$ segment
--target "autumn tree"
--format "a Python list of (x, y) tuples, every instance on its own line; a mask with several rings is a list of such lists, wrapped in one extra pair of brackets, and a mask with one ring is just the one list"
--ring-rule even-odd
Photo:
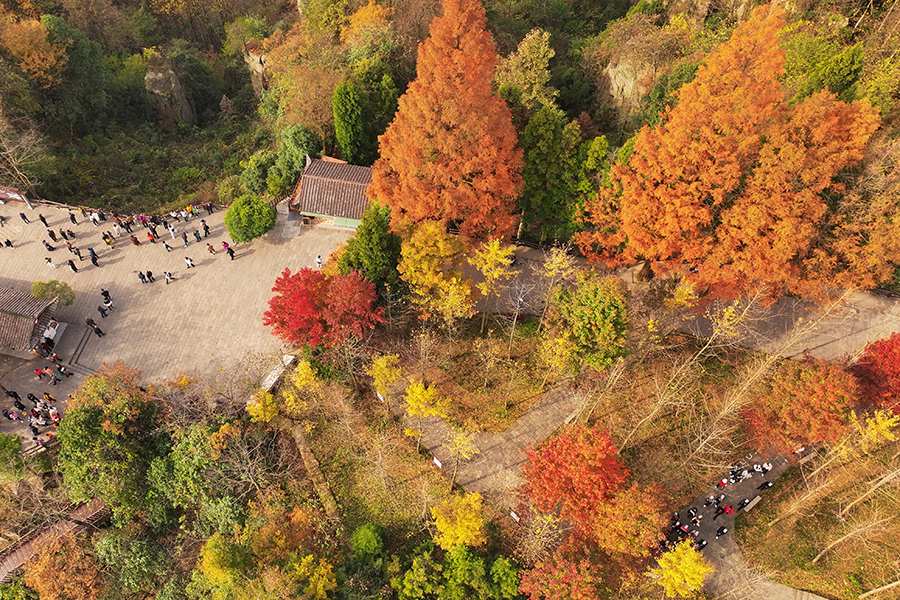
[(51, 536), (36, 548), (36, 553), (25, 564), (25, 584), (38, 592), (40, 598), (50, 600), (97, 600), (103, 594), (102, 581), (102, 574), (95, 559), (86, 551), (87, 543), (76, 538), (71, 532), (63, 535)]
[(34, 194), (35, 185), (40, 183), (37, 177), (38, 167), (45, 162), (48, 156), (43, 138), (33, 122), (26, 120), (10, 118), (0, 106), (0, 177), (5, 183), (21, 188), (27, 194)]
[(416, 78), (399, 101), (399, 111), (380, 140), (380, 158), (373, 167), (373, 181), (368, 190), (369, 198), (391, 206), (393, 223), (434, 219), (458, 223), (463, 232), (474, 237), (508, 236), (516, 229), (515, 202), (521, 188), (521, 157), (509, 109), (504, 101), (492, 91), (491, 83), (496, 57), (490, 34), (485, 28), (485, 10), (476, 0), (443, 0), (444, 14), (432, 22), (428, 39), (419, 46)]
[(333, 347), (339, 345), (352, 336), (361, 337), (367, 331), (382, 321), (381, 309), (375, 305), (376, 299), (374, 285), (353, 271), (346, 275), (329, 276), (317, 270), (305, 268), (293, 274), (286, 268), (276, 281), (272, 291), (276, 293), (269, 302), (269, 309), (264, 313), (263, 324), (273, 328), (273, 333), (286, 342), (300, 345)]
[(48, 38), (48, 32), (43, 23), (33, 19), (15, 21), (11, 19), (0, 26), (0, 45), (16, 60), (19, 67), (36, 83), (44, 89), (59, 83), (61, 73), (65, 67), (67, 58), (65, 45)]
[(514, 246), (503, 246), (498, 238), (493, 238), (477, 248), (468, 260), (469, 264), (475, 267), (481, 275), (483, 279), (475, 285), (484, 299), (484, 305), (482, 315), (481, 331), (483, 334), (488, 310), (488, 302), (492, 296), (499, 295), (502, 285), (519, 272), (511, 268), (514, 260)]
[(672, 550), (663, 554), (658, 560), (659, 568), (650, 570), (658, 584), (664, 588), (667, 597), (692, 598), (701, 589), (706, 576), (713, 572), (713, 568), (700, 552), (694, 549), (691, 540), (685, 540), (680, 543)]
[[(860, 161), (872, 133), (879, 127), (878, 116), (865, 100), (846, 104), (828, 92), (820, 92), (790, 107), (778, 78), (784, 71), (784, 53), (776, 43), (783, 25), (782, 10), (772, 4), (755, 8), (750, 19), (736, 29), (729, 41), (716, 49), (699, 68), (695, 79), (680, 89), (678, 104), (666, 113), (660, 125), (639, 131), (629, 160), (612, 168), (611, 185), (586, 205), (586, 220), (592, 230), (577, 235), (579, 245), (594, 260), (604, 260), (611, 264), (643, 258), (659, 262), (664, 269), (686, 271), (683, 276), (701, 290), (709, 290), (714, 297), (736, 297), (761, 287), (772, 298), (787, 290), (820, 297), (835, 285), (859, 285), (861, 277), (840, 258), (847, 242), (868, 257), (880, 247), (863, 236), (844, 241), (834, 235), (845, 220), (845, 204), (829, 195), (843, 188), (835, 176)], [(878, 259), (900, 264), (900, 257), (892, 255)], [(698, 267), (687, 272), (684, 262)]]
[(394, 354), (374, 357), (369, 367), (366, 371), (366, 374), (372, 377), (375, 390), (380, 397), (386, 401), (389, 397), (389, 388), (396, 380), (400, 378), (402, 371), (399, 365), (399, 355)]
[(462, 496), (454, 496), (435, 507), (431, 511), (438, 533), (434, 541), (445, 550), (451, 550), (459, 546), (471, 546), (476, 547), (484, 545), (487, 541), (484, 531), (484, 518), (482, 514), (482, 499), (480, 494), (475, 493)]
[(893, 333), (890, 337), (872, 342), (867, 345), (858, 363), (852, 367), (852, 371), (857, 377), (860, 384), (862, 401), (869, 403), (900, 413), (900, 333)]
[(446, 407), (449, 400), (441, 395), (434, 384), (425, 385), (421, 382), (414, 382), (407, 387), (405, 394), (406, 410), (409, 415), (417, 419), (417, 430), (407, 430), (407, 434), (417, 438), (417, 448), (420, 442), (422, 434), (421, 419), (432, 416), (443, 417), (446, 413)]
[(742, 413), (742, 417), (751, 430), (757, 448), (764, 450), (770, 446), (782, 451), (791, 451), (800, 446), (822, 442), (834, 442), (846, 432), (850, 422), (851, 412), (858, 399), (858, 386), (853, 377), (840, 365), (817, 359), (808, 358), (801, 361), (785, 360), (769, 380), (759, 387), (754, 398)]
[(619, 491), (609, 501), (598, 506), (598, 525), (594, 530), (592, 538), (603, 549), (608, 552), (615, 552), (638, 557), (646, 557), (657, 546), (667, 521), (664, 511), (667, 507), (661, 491), (658, 486), (642, 486), (635, 484)]
[(607, 367), (617, 358), (625, 354), (625, 342), (631, 325), (624, 281), (614, 276), (601, 276), (592, 270), (580, 272), (574, 287), (560, 286), (555, 289), (550, 298), (550, 319), (556, 329), (557, 336), (565, 339), (574, 346), (585, 363), (596, 370)]
[(574, 560), (567, 558), (559, 551), (547, 559), (539, 561), (532, 568), (522, 572), (519, 591), (530, 600), (591, 600), (600, 597), (598, 589), (603, 585), (600, 571), (586, 559)]
[(498, 61), (493, 79), (499, 88), (506, 86), (515, 87), (519, 92), (522, 105), (532, 114), (544, 107), (554, 109), (559, 92), (550, 85), (551, 74), (549, 68), (549, 62), (556, 55), (550, 43), (550, 33), (539, 29), (532, 29), (519, 44), (515, 52)]
[(58, 429), (60, 444), (59, 464), (70, 498), (75, 502), (88, 502), (99, 496), (110, 507), (116, 520), (124, 522), (151, 508), (147, 473), (153, 459), (163, 453), (167, 446), (167, 437), (161, 428), (161, 403), (151, 390), (142, 389), (139, 371), (117, 363), (91, 376), (70, 396), (66, 414)]
[(417, 226), (408, 240), (402, 244), (401, 253), (402, 258), (398, 266), (400, 277), (409, 285), (412, 292), (412, 302), (420, 309), (423, 320), (435, 317), (442, 319), (451, 338), (453, 324), (457, 319), (470, 317), (474, 313), (471, 282), (458, 266), (465, 249), (464, 241), (447, 233), (443, 224), (436, 221), (427, 221)]
[(544, 443), (540, 448), (528, 451), (524, 472), (526, 482), (526, 493), (533, 504), (542, 512), (559, 511), (561, 517), (575, 523), (581, 532), (591, 537), (597, 524), (599, 506), (611, 499), (621, 488), (629, 473), (622, 463), (608, 434), (595, 428), (576, 426)]
[(568, 122), (565, 113), (553, 106), (544, 106), (530, 119), (521, 138), (524, 153), (523, 180), (524, 184), (520, 204), (522, 211), (522, 227), (539, 227), (540, 239), (568, 237), (575, 214), (580, 165), (582, 159), (580, 126), (574, 121)]

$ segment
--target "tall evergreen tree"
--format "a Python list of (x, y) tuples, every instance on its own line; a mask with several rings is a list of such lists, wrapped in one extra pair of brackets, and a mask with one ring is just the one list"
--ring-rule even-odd
[(524, 162), (523, 175), (524, 187), (521, 202), (523, 225), (539, 227), (541, 240), (550, 237), (564, 237), (569, 232), (574, 216), (574, 209), (576, 204), (579, 173), (581, 134), (579, 125), (575, 122), (566, 123), (565, 113), (551, 106), (543, 106), (529, 122), (522, 136), (522, 144), (524, 151)]
[(375, 284), (377, 290), (382, 291), (385, 285), (393, 287), (399, 282), (397, 268), (401, 253), (401, 244), (400, 237), (390, 231), (390, 209), (374, 204), (369, 204), (362, 217), (362, 221), (353, 238), (348, 241), (344, 252), (340, 257), (338, 265), (342, 274), (348, 274), (353, 270), (357, 271)]
[(505, 102), (492, 91), (491, 81), (496, 60), (494, 45), (485, 26), (485, 10), (476, 0), (443, 0), (444, 14), (433, 21), (430, 28), (430, 38), (420, 45), (417, 66), (418, 77), (400, 99), (397, 115), (380, 140), (381, 157), (373, 166), (373, 181), (368, 191), (371, 199), (390, 205), (394, 225), (404, 221), (420, 222), (431, 219), (459, 222), (463, 233), (479, 238), (511, 235), (516, 226), (515, 203), (521, 189), (521, 151), (516, 148), (517, 141), (510, 111)]

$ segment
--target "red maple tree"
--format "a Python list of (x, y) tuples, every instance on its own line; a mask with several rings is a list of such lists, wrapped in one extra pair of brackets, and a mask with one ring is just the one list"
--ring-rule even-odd
[[(685, 278), (715, 297), (732, 298), (760, 288), (773, 298), (788, 290), (819, 297), (837, 285), (862, 285), (872, 278), (868, 270), (856, 271), (882, 247), (864, 237), (855, 238), (853, 249), (846, 248), (846, 236), (838, 236), (853, 209), (825, 193), (842, 189), (835, 176), (861, 160), (871, 135), (879, 126), (878, 116), (866, 100), (845, 104), (828, 92), (820, 92), (791, 107), (777, 78), (784, 72), (784, 53), (778, 46), (778, 35), (784, 24), (781, 9), (771, 4), (755, 8), (750, 19), (735, 30), (730, 40), (713, 52), (699, 69), (696, 79), (679, 90), (679, 101), (655, 128), (644, 127), (636, 136), (633, 153), (626, 164), (615, 165), (611, 173), (611, 188), (603, 189), (596, 199), (585, 204), (585, 219), (590, 228), (576, 237), (581, 249), (593, 260), (604, 260), (611, 264), (643, 258), (658, 262), (662, 269), (684, 271)], [(853, 255), (855, 266), (834, 258)], [(878, 217), (893, 220), (897, 211)], [(888, 256), (886, 260), (900, 262), (900, 256)], [(698, 267), (689, 273), (684, 263)]]
[(517, 136), (507, 103), (491, 89), (496, 55), (490, 33), (485, 28), (485, 10), (477, 0), (443, 0), (444, 15), (431, 21), (429, 38), (419, 46), (416, 78), (399, 101), (399, 108), (392, 123), (380, 138), (380, 159), (373, 165), (372, 182), (367, 191), (370, 198), (391, 208), (392, 224), (396, 230), (405, 221), (419, 222), (431, 219), (458, 222), (463, 233), (476, 238), (505, 237), (513, 232), (517, 219), (514, 213), (521, 187), (522, 152), (517, 147)]
[(583, 534), (593, 536), (600, 505), (610, 499), (622, 486), (629, 473), (619, 459), (616, 449), (607, 433), (583, 426), (577, 426), (547, 442), (537, 450), (531, 450), (527, 453), (528, 461), (524, 468), (527, 496), (538, 509), (544, 512), (559, 510), (561, 517), (575, 523)]
[(742, 412), (742, 417), (749, 427), (756, 446), (762, 452), (771, 448), (787, 452), (812, 443), (836, 441), (846, 432), (851, 412), (859, 397), (858, 385), (852, 375), (841, 365), (818, 359), (807, 358), (801, 361), (786, 360), (769, 380), (758, 388), (748, 408)]
[(867, 345), (862, 356), (856, 365), (851, 368), (851, 372), (856, 376), (860, 384), (862, 400), (882, 408), (888, 409), (900, 414), (900, 333), (893, 333), (890, 337), (872, 342)]
[(376, 305), (376, 292), (373, 284), (354, 271), (346, 275), (327, 275), (321, 271), (306, 268), (292, 274), (290, 269), (285, 269), (276, 281), (272, 289), (275, 294), (269, 301), (269, 309), (264, 313), (263, 324), (273, 328), (273, 333), (286, 342), (299, 345), (332, 347), (340, 344), (352, 336), (362, 336), (364, 332), (383, 322), (382, 309)]

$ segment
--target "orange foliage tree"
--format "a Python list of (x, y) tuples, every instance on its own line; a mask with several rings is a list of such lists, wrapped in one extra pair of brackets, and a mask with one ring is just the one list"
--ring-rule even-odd
[(42, 23), (35, 19), (27, 19), (16, 22), (9, 18), (0, 27), (0, 43), (18, 63), (19, 67), (36, 83), (40, 86), (46, 88), (58, 83), (67, 58), (65, 46), (48, 41), (48, 31)]
[(893, 333), (890, 337), (872, 342), (867, 345), (862, 356), (858, 362), (851, 370), (857, 377), (860, 384), (863, 401), (900, 413), (900, 333)]
[(793, 451), (799, 446), (822, 442), (834, 442), (846, 432), (852, 409), (858, 400), (858, 386), (852, 375), (840, 365), (817, 359), (807, 358), (801, 361), (786, 360), (769, 380), (758, 388), (748, 408), (742, 412), (742, 417), (749, 427), (757, 448), (763, 451), (773, 448), (782, 451)]
[(85, 546), (71, 532), (64, 535), (51, 537), (40, 546), (37, 553), (25, 563), (25, 584), (38, 592), (41, 599), (50, 600), (95, 600), (101, 596), (102, 575), (94, 558), (85, 551)]
[(373, 167), (373, 180), (367, 192), (373, 200), (390, 206), (394, 228), (404, 221), (418, 222), (429, 219), (458, 221), (463, 232), (477, 238), (504, 237), (513, 233), (517, 219), (513, 212), (521, 187), (522, 158), (509, 107), (490, 87), (497, 55), (490, 34), (485, 28), (485, 10), (476, 0), (443, 0), (444, 15), (433, 20), (429, 38), (419, 46), (416, 78), (399, 101), (399, 109), (392, 123), (380, 139), (380, 158)]
[(561, 517), (574, 523), (584, 532), (592, 533), (596, 522), (599, 506), (608, 500), (622, 487), (629, 472), (620, 461), (616, 450), (608, 434), (593, 428), (578, 426), (546, 442), (541, 448), (527, 452), (528, 460), (524, 469), (527, 496), (538, 509), (544, 512), (559, 510)]
[[(698, 266), (697, 273), (684, 273), (699, 289), (708, 289), (715, 297), (732, 298), (760, 288), (773, 298), (788, 290), (815, 297), (834, 289), (835, 285), (859, 286), (872, 284), (871, 253), (880, 253), (884, 246), (861, 236), (852, 237), (853, 250), (837, 235), (847, 218), (837, 174), (860, 161), (880, 119), (865, 99), (847, 104), (825, 91), (790, 107), (778, 78), (784, 71), (784, 54), (776, 41), (784, 22), (779, 8), (769, 5), (756, 8), (747, 22), (700, 67), (696, 79), (679, 90), (679, 103), (663, 115), (661, 125), (639, 131), (628, 163), (615, 166), (611, 174), (612, 185), (586, 204), (585, 219), (591, 228), (577, 237), (580, 247), (593, 259), (614, 263), (644, 258), (659, 262), (664, 269), (681, 269), (684, 262)], [(883, 259), (900, 264), (900, 247)], [(893, 220), (896, 210), (878, 217)]]

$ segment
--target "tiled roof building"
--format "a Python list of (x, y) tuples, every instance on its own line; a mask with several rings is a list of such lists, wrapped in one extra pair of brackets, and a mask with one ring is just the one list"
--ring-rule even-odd
[(359, 225), (363, 213), (369, 202), (365, 191), (372, 179), (371, 168), (353, 165), (333, 160), (308, 159), (294, 194), (291, 209), (305, 216), (330, 221), (335, 225), (354, 228)]
[(29, 350), (35, 346), (52, 319), (58, 299), (46, 300), (37, 300), (31, 293), (5, 288), (0, 288), (0, 346), (21, 351)]

